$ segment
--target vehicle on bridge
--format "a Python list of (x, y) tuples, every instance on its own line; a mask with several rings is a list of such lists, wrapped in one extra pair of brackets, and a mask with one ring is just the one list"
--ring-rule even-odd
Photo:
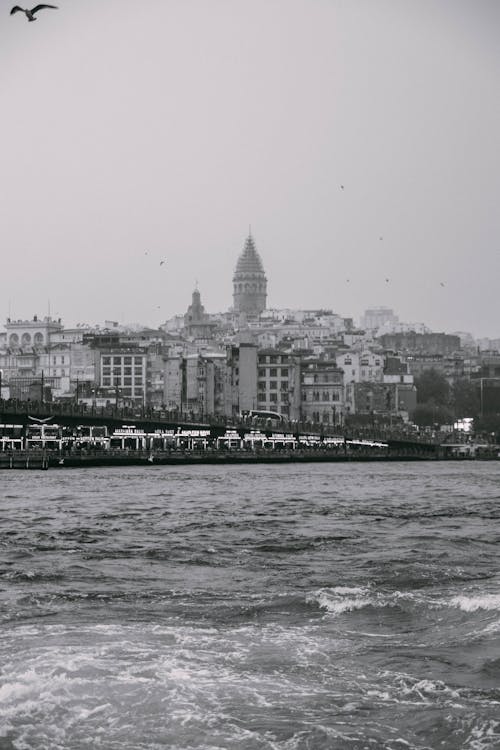
[(261, 410), (243, 410), (241, 413), (241, 417), (242, 421), (256, 425), (267, 427), (281, 426), (285, 422), (283, 415), (273, 411)]

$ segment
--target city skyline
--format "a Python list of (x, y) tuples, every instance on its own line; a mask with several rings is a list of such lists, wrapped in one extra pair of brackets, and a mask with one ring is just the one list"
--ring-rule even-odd
[(231, 304), (231, 278), (250, 222), (269, 279), (268, 308), (329, 308), (358, 320), (366, 307), (382, 305), (395, 309), (403, 320), (424, 322), (434, 330), (466, 330), (477, 336), (499, 336), (496, 320), (500, 222), (495, 203), (500, 187), (499, 155), (496, 145), (500, 115), (496, 96), (500, 59), (494, 31), (500, 19), (498, 3), (458, 1), (350, 3), (257, 2), (253, 4), (152, 2), (143, 10), (133, 2), (60, 3), (59, 12), (43, 15), (32, 25), (8, 16), (7, 4), (0, 29), (1, 93), (4, 113), (0, 151), (3, 217), (0, 238), (10, 286), (4, 293), (4, 317), (25, 317), (48, 310), (69, 323), (115, 319), (155, 325), (186, 309), (197, 278), (207, 312), (225, 311)]

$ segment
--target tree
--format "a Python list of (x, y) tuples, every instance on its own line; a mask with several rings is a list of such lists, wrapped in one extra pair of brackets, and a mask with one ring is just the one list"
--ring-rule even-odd
[(415, 383), (417, 390), (417, 400), (418, 404), (427, 404), (437, 406), (444, 406), (449, 403), (450, 395), (450, 387), (445, 377), (437, 369), (431, 368), (422, 372), (419, 376), (415, 378)]
[(445, 406), (435, 405), (429, 402), (424, 404), (418, 404), (415, 410), (413, 418), (414, 423), (420, 426), (431, 426), (447, 424), (452, 424), (454, 420), (452, 410)]
[(478, 416), (480, 412), (480, 399), (478, 385), (472, 381), (465, 379), (459, 379), (454, 384), (452, 390), (452, 401), (456, 418), (472, 417), (473, 418)]

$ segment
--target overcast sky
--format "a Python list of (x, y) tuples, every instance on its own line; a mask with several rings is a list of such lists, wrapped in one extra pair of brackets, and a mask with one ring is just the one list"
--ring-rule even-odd
[(268, 307), (325, 307), (356, 319), (368, 305), (391, 306), (404, 321), (423, 321), (436, 330), (467, 330), (476, 335), (500, 336), (500, 2), (496, 0), (78, 0), (55, 0), (60, 10), (42, 10), (33, 24), (20, 14), (8, 16), (12, 2), (0, 0), (0, 177), (1, 319), (46, 314), (48, 307), (68, 324), (112, 319), (156, 325), (187, 308), (197, 279), (207, 312), (225, 311), (232, 305), (232, 274), (250, 225), (268, 277)]

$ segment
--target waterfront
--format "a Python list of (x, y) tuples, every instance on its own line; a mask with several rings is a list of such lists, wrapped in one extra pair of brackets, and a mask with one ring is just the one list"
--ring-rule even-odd
[(500, 467), (497, 462), (405, 463), (161, 467), (3, 473), (0, 540), (1, 621), (0, 666), (0, 747), (4, 750), (199, 748), (298, 750), (322, 748), (378, 749), (431, 748), (484, 750), (500, 746), (499, 707), (500, 575), (497, 548), (500, 538)]

